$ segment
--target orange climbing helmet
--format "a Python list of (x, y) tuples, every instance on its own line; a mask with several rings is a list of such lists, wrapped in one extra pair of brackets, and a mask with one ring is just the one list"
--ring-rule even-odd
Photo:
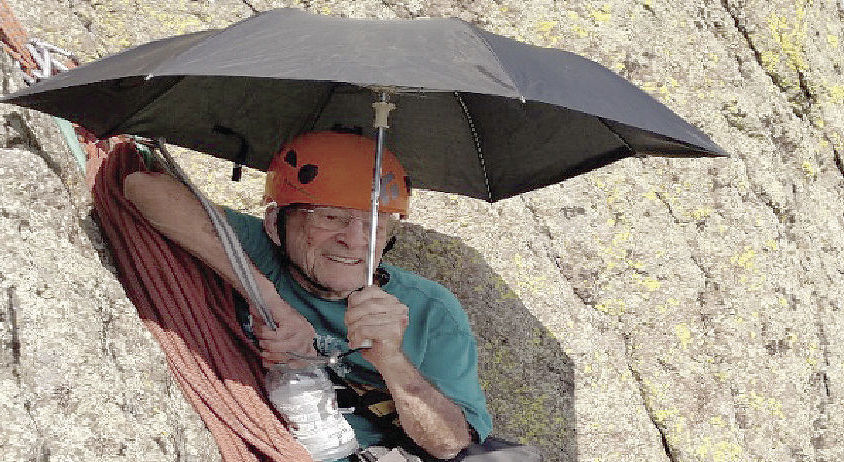
[[(299, 135), (280, 149), (271, 162), (267, 172), (265, 187), (265, 200), (283, 206), (297, 203), (351, 208), (362, 210), (370, 210), (374, 160), (376, 147), (375, 141), (356, 134), (329, 132), (313, 132)], [(384, 148), (382, 159), (382, 178), (379, 211), (399, 214), (404, 218), (408, 214), (410, 183), (408, 176), (396, 157), (392, 152)]]

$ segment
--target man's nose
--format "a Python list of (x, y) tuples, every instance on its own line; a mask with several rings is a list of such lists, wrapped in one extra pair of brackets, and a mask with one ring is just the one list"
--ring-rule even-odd
[(368, 237), (370, 232), (368, 224), (365, 220), (358, 217), (353, 217), (348, 224), (343, 230), (340, 236), (340, 240), (346, 243), (349, 247), (366, 246), (368, 243)]

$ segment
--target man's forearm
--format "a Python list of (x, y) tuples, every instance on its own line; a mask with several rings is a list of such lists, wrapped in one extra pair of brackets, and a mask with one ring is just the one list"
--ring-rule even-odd
[(403, 429), (418, 445), (434, 456), (441, 459), (449, 459), (457, 455), (460, 450), (468, 446), (471, 442), (468, 424), (460, 407), (447, 398), (424, 378), (414, 366), (402, 355), (381, 364), (376, 365), (387, 385), (395, 403)]
[[(187, 187), (169, 175), (136, 172), (127, 176), (124, 185), (124, 194), (151, 224), (160, 232), (211, 267), (240, 293), (246, 297), (246, 293), (237, 277), (210, 218), (198, 199)], [(266, 301), (278, 296), (273, 285), (255, 268), (250, 259), (250, 266), (259, 289)]]

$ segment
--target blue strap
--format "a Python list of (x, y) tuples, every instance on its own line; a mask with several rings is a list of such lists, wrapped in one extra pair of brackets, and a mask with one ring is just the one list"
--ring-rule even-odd
[(63, 118), (54, 117), (53, 118), (65, 140), (67, 145), (71, 151), (82, 173), (84, 174), (86, 169), (86, 156), (79, 142), (75, 131), (71, 123)]

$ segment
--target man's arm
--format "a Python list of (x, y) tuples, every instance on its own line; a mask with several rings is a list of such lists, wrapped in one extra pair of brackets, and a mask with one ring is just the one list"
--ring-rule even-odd
[[(213, 225), (200, 201), (184, 184), (167, 174), (136, 172), (127, 176), (124, 183), (124, 195), (158, 231), (207, 264), (244, 296), (245, 291), (237, 277)], [(275, 320), (279, 323), (279, 329), (274, 332), (265, 327), (261, 316), (253, 311), (253, 319), (258, 320), (255, 331), (261, 343), (262, 354), (265, 364), (284, 360), (277, 352), (287, 350), (310, 355), (314, 354), (313, 345), (314, 332), (312, 326), (297, 312), (280, 298), (274, 286), (255, 266), (250, 264), (256, 283)], [(250, 311), (255, 308), (250, 303)]]
[(471, 444), (471, 438), (468, 424), (460, 407), (446, 397), (425, 379), (413, 365), (403, 355), (392, 360), (379, 363), (377, 367), (386, 383), (395, 403), (402, 427), (409, 436), (420, 446), (432, 455), (441, 459), (450, 459), (456, 456), (459, 451)]
[(359, 346), (363, 339), (372, 339), (372, 348), (363, 352), (363, 357), (373, 363), (384, 379), (395, 403), (402, 427), (407, 435), (430, 454), (441, 459), (451, 459), (462, 449), (471, 444), (469, 426), (460, 407), (442, 394), (438, 389), (428, 382), (406, 357), (401, 350), (401, 342), (408, 322), (407, 307), (394, 297), (374, 285), (352, 293), (349, 297), (349, 308), (345, 316), (351, 348)]

